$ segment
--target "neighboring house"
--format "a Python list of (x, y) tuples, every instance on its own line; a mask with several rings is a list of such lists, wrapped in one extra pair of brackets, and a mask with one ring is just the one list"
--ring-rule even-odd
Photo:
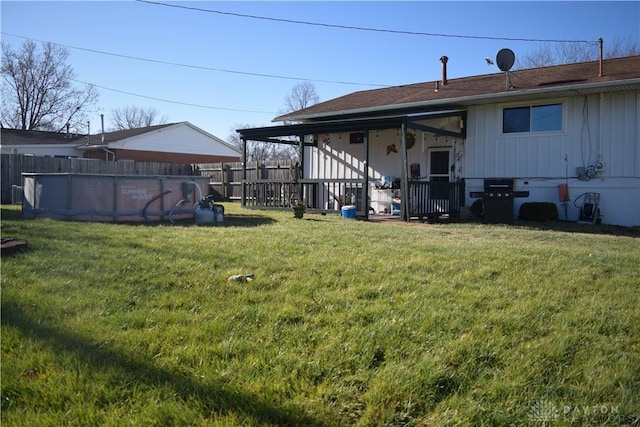
[(241, 153), (228, 143), (187, 122), (183, 122), (89, 135), (77, 135), (49, 132), (2, 129), (0, 145), (3, 153), (28, 154), (39, 156), (91, 158), (105, 160), (131, 160), (143, 162), (196, 163), (237, 162), (241, 157)]
[(100, 158), (108, 158), (114, 155), (116, 159), (125, 160), (198, 164), (199, 163), (238, 162), (242, 156), (241, 152), (228, 143), (187, 122), (158, 125), (143, 128), (110, 132), (104, 134), (90, 135), (87, 145), (83, 145), (78, 148), (85, 152), (85, 157)]
[(27, 131), (2, 128), (0, 131), (0, 149), (2, 154), (23, 154), (37, 156), (64, 157), (82, 157), (82, 153), (77, 149), (78, 145), (82, 143), (82, 135), (40, 131)]
[[(512, 216), (517, 217), (520, 205), (525, 202), (549, 202), (557, 204), (561, 219), (565, 219), (565, 208), (560, 199), (559, 185), (568, 184), (567, 220), (577, 220), (586, 193), (600, 193), (599, 207), (603, 223), (633, 226), (640, 225), (640, 56), (629, 57), (498, 73), (447, 80), (447, 57), (442, 58), (442, 78), (437, 81), (357, 92), (278, 117), (274, 121), (298, 122), (290, 125), (237, 130), (244, 140), (273, 141), (285, 136), (297, 136), (302, 142), (301, 158), (303, 178), (316, 181), (315, 186), (302, 189), (309, 208), (330, 209), (332, 199), (343, 201), (351, 186), (357, 189), (356, 202), (359, 214), (368, 216), (371, 206), (375, 212), (390, 208), (389, 194), (379, 191), (389, 183), (396, 188), (403, 217), (425, 216), (436, 211), (458, 212), (460, 206), (470, 206), (474, 200), (470, 193), (482, 192), (486, 178), (514, 179), (516, 190), (528, 191), (528, 197), (513, 198)], [(443, 196), (434, 184), (448, 182), (453, 190)], [(439, 199), (442, 203), (425, 205), (427, 199)], [(328, 182), (340, 183), (342, 187), (332, 187)]]

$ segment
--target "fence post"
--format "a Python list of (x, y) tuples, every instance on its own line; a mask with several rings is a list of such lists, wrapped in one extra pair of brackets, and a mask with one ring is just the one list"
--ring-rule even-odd
[(228, 180), (226, 176), (226, 170), (230, 167), (225, 163), (221, 163), (220, 169), (221, 181), (222, 196), (224, 201), (230, 200), (229, 190), (227, 187)]

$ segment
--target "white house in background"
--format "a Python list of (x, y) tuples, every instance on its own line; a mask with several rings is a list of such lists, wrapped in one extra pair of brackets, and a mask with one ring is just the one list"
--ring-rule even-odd
[(75, 157), (82, 157), (82, 153), (77, 148), (80, 143), (83, 136), (74, 134), (65, 134), (56, 132), (36, 131), (27, 131), (2, 128), (0, 131), (0, 150), (2, 154), (21, 154), (37, 156), (64, 157), (62, 158)]
[(16, 154), (27, 154), (39, 156), (91, 158), (105, 160), (125, 160), (195, 164), (200, 163), (235, 162), (240, 160), (241, 152), (226, 142), (187, 122), (181, 122), (90, 135), (77, 135), (49, 132), (2, 129), (0, 145), (3, 153)]
[(442, 57), (442, 78), (437, 81), (356, 92), (278, 117), (273, 120), (297, 124), (237, 130), (244, 140), (273, 141), (282, 136), (296, 136), (300, 139), (303, 179), (317, 180), (314, 192), (306, 190), (310, 197), (322, 193), (323, 185), (330, 180), (360, 180), (355, 184), (366, 196), (358, 199), (358, 213), (365, 216), (378, 195), (372, 183), (395, 176), (402, 196), (402, 214), (408, 221), (415, 211), (424, 212), (415, 196), (421, 184), (446, 181), (453, 187), (462, 183), (463, 191), (448, 199), (446, 209), (454, 213), (453, 205), (470, 206), (474, 199), (470, 193), (482, 192), (485, 180), (493, 178), (513, 179), (517, 190), (528, 191), (528, 197), (514, 199), (512, 214), (516, 217), (523, 202), (551, 202), (557, 205), (560, 218), (565, 220), (565, 211), (559, 197), (559, 185), (568, 183), (567, 220), (577, 220), (585, 193), (600, 193), (599, 207), (603, 223), (630, 226), (640, 226), (640, 56), (627, 57), (451, 79), (447, 79), (447, 57)]
[(240, 151), (228, 143), (187, 122), (180, 122), (171, 124), (159, 125), (136, 129), (110, 132), (103, 135), (99, 134), (89, 136), (87, 144), (79, 146), (79, 149), (85, 152), (85, 157), (104, 158), (114, 154), (116, 159), (127, 160), (181, 163), (200, 163), (233, 162), (239, 161), (242, 155)]

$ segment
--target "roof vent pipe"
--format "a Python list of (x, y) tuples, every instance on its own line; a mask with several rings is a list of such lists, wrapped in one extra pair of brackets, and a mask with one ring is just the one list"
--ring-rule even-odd
[(601, 38), (600, 37), (598, 41), (599, 43), (599, 77), (601, 77), (604, 75), (603, 70), (603, 39)]
[(104, 131), (104, 114), (100, 114), (101, 120), (101, 141), (104, 145), (105, 138)]
[(446, 56), (442, 56), (440, 59), (443, 65), (442, 66), (442, 84), (443, 86), (447, 84), (447, 67), (448, 57)]

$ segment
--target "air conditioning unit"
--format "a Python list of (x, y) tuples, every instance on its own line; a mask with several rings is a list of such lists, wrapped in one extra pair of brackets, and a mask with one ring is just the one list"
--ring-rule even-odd
[(11, 203), (14, 205), (22, 205), (23, 201), (23, 187), (21, 186), (16, 185), (12, 185), (11, 199)]

